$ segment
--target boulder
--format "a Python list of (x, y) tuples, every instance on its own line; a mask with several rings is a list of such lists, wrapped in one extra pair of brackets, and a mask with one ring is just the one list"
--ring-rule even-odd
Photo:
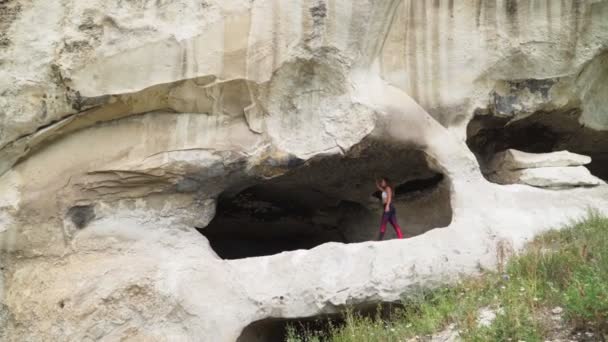
[(488, 164), (486, 172), (512, 171), (517, 170), (533, 168), (554, 167), (559, 167), (580, 166), (589, 164), (592, 161), (590, 157), (565, 151), (561, 151), (546, 153), (529, 153), (520, 151), (513, 149), (509, 149), (495, 155)]
[(545, 188), (560, 189), (578, 187), (591, 187), (605, 184), (605, 182), (591, 174), (587, 168), (583, 166), (577, 166), (575, 167), (543, 167), (517, 170), (513, 171), (500, 171), (489, 176), (492, 181), (502, 184), (524, 184), (536, 187)]

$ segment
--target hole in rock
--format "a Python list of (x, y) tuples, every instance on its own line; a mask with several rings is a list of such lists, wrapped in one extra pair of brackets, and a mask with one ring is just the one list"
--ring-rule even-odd
[(95, 211), (93, 206), (87, 205), (77, 206), (72, 207), (68, 210), (67, 215), (78, 229), (82, 229), (91, 221), (95, 218)]
[[(425, 153), (415, 149), (374, 142), (365, 142), (355, 147), (345, 155), (316, 158), (292, 169), (284, 175), (268, 180), (260, 181), (240, 189), (231, 189), (220, 196), (215, 217), (207, 227), (198, 230), (208, 238), (212, 247), (221, 258), (230, 259), (269, 255), (299, 249), (309, 249), (328, 242), (350, 243), (374, 240), (378, 237), (381, 208), (379, 199), (375, 197), (375, 178), (383, 174), (395, 183), (395, 205), (399, 222), (406, 237), (418, 235), (435, 228), (448, 226), (452, 218), (449, 181), (430, 164)], [(394, 238), (395, 234), (389, 225), (385, 239)]]
[(592, 158), (592, 162), (586, 166), (594, 175), (608, 181), (608, 132), (592, 130), (581, 125), (578, 120), (581, 113), (578, 109), (560, 112), (539, 112), (520, 120), (511, 122), (507, 119), (488, 115), (478, 115), (469, 123), (467, 131), (468, 136), (467, 141), (468, 146), (475, 154), (482, 168), (488, 163), (494, 154), (509, 149), (515, 149), (526, 152), (535, 153), (545, 153), (564, 150), (589, 156)]
[[(276, 318), (270, 318), (254, 322), (244, 328), (236, 342), (252, 342), (287, 341), (289, 336), (294, 337), (300, 337), (304, 342), (306, 334), (313, 334), (319, 336), (327, 336), (332, 330), (338, 329), (345, 325), (345, 313), (329, 315), (320, 315), (312, 317), (288, 319)], [(360, 306), (355, 309), (350, 309), (350, 314), (357, 317), (380, 318), (384, 320), (389, 320), (396, 315), (404, 314), (401, 312), (402, 304), (387, 303), (377, 305), (372, 305)]]

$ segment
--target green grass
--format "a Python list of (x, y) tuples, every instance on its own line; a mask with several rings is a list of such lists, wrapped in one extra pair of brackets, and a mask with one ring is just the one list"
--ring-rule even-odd
[[(574, 331), (592, 332), (595, 340), (608, 340), (608, 219), (592, 212), (586, 219), (560, 230), (551, 231), (538, 237), (519, 255), (510, 259), (503, 272), (487, 272), (480, 276), (465, 279), (455, 286), (439, 288), (414, 294), (403, 301), (403, 306), (386, 316), (363, 316), (348, 310), (344, 315), (345, 321), (339, 325), (329, 323), (323, 332), (309, 331), (305, 328), (288, 326), (286, 342), (305, 342), (324, 341), (345, 342), (378, 341), (387, 342), (405, 341), (413, 337), (437, 333), (452, 325), (464, 341), (543, 341), (554, 336), (556, 329), (567, 334)], [(496, 317), (489, 326), (479, 326), (478, 315), (481, 308), (488, 308), (497, 313)], [(558, 307), (562, 308), (562, 321), (554, 321), (552, 310)]]

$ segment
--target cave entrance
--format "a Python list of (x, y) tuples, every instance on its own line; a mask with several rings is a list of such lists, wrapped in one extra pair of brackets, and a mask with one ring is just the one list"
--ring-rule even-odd
[(289, 186), (267, 182), (250, 187), (235, 195), (224, 195), (219, 198), (216, 217), (207, 227), (198, 230), (209, 239), (212, 247), (221, 258), (230, 259), (269, 255), (291, 250), (309, 249), (327, 242), (348, 242), (339, 226), (342, 212), (348, 206), (358, 207), (355, 203), (342, 202), (313, 189), (293, 185)]
[(592, 157), (592, 162), (586, 166), (593, 175), (608, 182), (608, 132), (592, 130), (581, 125), (578, 120), (581, 114), (579, 108), (566, 111), (560, 112), (539, 112), (520, 120), (514, 121), (489, 115), (478, 115), (469, 123), (467, 131), (467, 144), (476, 156), (483, 170), (494, 154), (509, 149), (513, 149), (533, 153), (545, 153), (564, 150)]
[(389, 321), (394, 317), (404, 314), (402, 304), (394, 303), (383, 303), (375, 305), (361, 305), (354, 309), (350, 309), (346, 312), (328, 315), (321, 315), (310, 317), (289, 319), (275, 318), (270, 318), (254, 322), (244, 328), (236, 342), (253, 342), (284, 341), (288, 340), (290, 329), (292, 337), (296, 336), (305, 341), (308, 334), (313, 334), (321, 338), (328, 337), (331, 332), (344, 326), (346, 321), (346, 315), (351, 315), (358, 318), (371, 318)]
[[(449, 181), (428, 159), (425, 153), (417, 149), (366, 140), (344, 155), (319, 157), (305, 163), (276, 178), (254, 182), (238, 189), (229, 189), (220, 196), (215, 217), (206, 228), (197, 229), (209, 240), (212, 247), (221, 258), (228, 259), (262, 256), (300, 249), (309, 249), (328, 242), (351, 243), (377, 239), (382, 206), (375, 195), (374, 178), (383, 175), (392, 180), (395, 188), (395, 205), (397, 209), (398, 219), (406, 237), (418, 235), (435, 228), (448, 226), (452, 219)], [(388, 227), (385, 239), (395, 238), (394, 231)]]

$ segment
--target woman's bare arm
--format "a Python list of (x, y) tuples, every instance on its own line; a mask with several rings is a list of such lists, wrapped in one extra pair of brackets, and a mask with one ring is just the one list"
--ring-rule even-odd
[(378, 180), (376, 180), (375, 183), (378, 190), (382, 192), (383, 191), (384, 191), (380, 185), (379, 184)]

